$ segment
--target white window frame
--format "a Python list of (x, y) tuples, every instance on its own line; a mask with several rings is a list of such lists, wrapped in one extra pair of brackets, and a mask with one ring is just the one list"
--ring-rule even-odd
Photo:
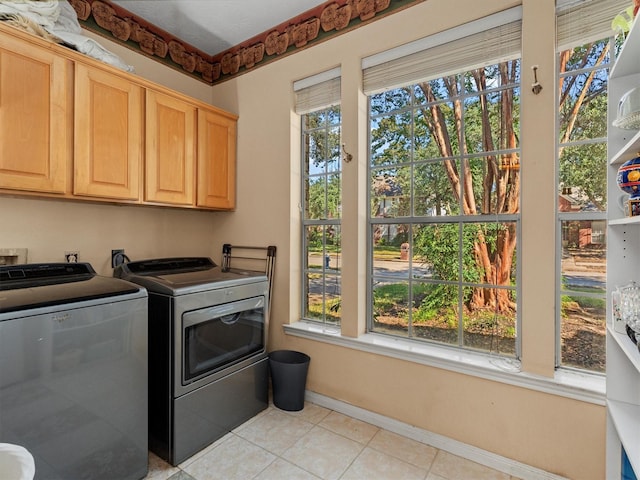
[[(306, 321), (334, 326), (339, 326), (341, 322), (327, 322), (327, 308), (326, 297), (330, 287), (327, 283), (329, 279), (334, 279), (341, 296), (341, 276), (337, 268), (329, 272), (329, 268), (324, 261), (326, 254), (326, 243), (323, 235), (323, 250), (321, 268), (322, 281), (320, 282), (322, 291), (322, 319), (311, 318), (304, 315), (309, 296), (307, 279), (309, 275), (316, 274), (308, 264), (306, 229), (311, 226), (330, 227), (341, 229), (341, 218), (305, 219), (305, 209), (307, 178), (305, 165), (308, 159), (305, 150), (305, 135), (308, 131), (304, 127), (305, 115), (331, 109), (340, 104), (341, 86), (341, 68), (334, 69), (294, 82), (293, 88), (295, 95), (295, 112), (300, 115), (301, 129), (301, 196), (300, 204), (301, 226), (302, 276), (301, 280), (303, 287), (301, 291), (301, 318)], [(331, 175), (337, 174), (342, 175), (342, 168), (336, 171), (332, 171)], [(327, 129), (327, 138), (329, 131), (329, 124), (321, 128)], [(325, 171), (327, 180), (330, 175)]]
[[(608, 66), (613, 65), (615, 57), (615, 42), (614, 33), (611, 29), (611, 20), (628, 6), (628, 2), (620, 0), (600, 0), (599, 2), (575, 1), (565, 0), (558, 2), (556, 17), (557, 21), (556, 56), (556, 78), (560, 76), (558, 59), (560, 52), (594, 41), (608, 39), (610, 43)], [(556, 201), (556, 303), (556, 325), (555, 364), (558, 369), (583, 371), (596, 375), (605, 376), (601, 373), (564, 364), (562, 360), (562, 314), (561, 310), (562, 296), (569, 292), (573, 296), (601, 299), (606, 303), (606, 292), (601, 295), (595, 293), (566, 291), (562, 288), (562, 222), (573, 221), (592, 221), (597, 222), (606, 221), (606, 211), (598, 212), (560, 212), (558, 199)], [(559, 175), (560, 161), (558, 153), (561, 146), (569, 147), (593, 143), (607, 143), (606, 137), (564, 143), (560, 144), (559, 135), (556, 135), (556, 175), (555, 184), (559, 185)], [(592, 67), (568, 72), (563, 76), (570, 76), (596, 70)], [(556, 96), (556, 131), (560, 132), (558, 99)]]
[[(340, 329), (331, 328), (312, 322), (299, 321), (284, 325), (285, 332), (290, 335), (383, 356), (464, 374), (547, 393), (588, 402), (598, 405), (604, 405), (605, 378), (587, 373), (557, 368), (553, 377), (542, 376), (538, 373), (521, 370), (519, 364), (510, 362), (506, 363), (500, 359), (489, 355), (420, 342), (409, 341), (375, 334), (363, 333), (353, 336), (353, 329), (346, 335), (341, 333)], [(415, 46), (422, 42), (437, 40), (439, 33), (430, 37), (377, 54), (364, 58), (361, 63), (363, 70), (379, 63), (423, 49)], [(486, 20), (482, 19), (444, 32), (455, 31), (457, 39), (477, 33), (472, 27)], [(612, 0), (600, 0), (593, 2), (586, 0), (558, 0), (558, 12), (567, 7), (583, 3), (600, 4)], [(359, 119), (349, 118), (342, 121), (353, 122)], [(407, 49), (411, 50), (406, 53), (397, 53)], [(523, 77), (522, 85), (527, 81)]]
[[(426, 38), (362, 59), (364, 93), (370, 96), (377, 93), (459, 73), (467, 72), (485, 66), (493, 65), (499, 62), (521, 58), (521, 29), (522, 7), (515, 7)], [(368, 294), (367, 327), (371, 332), (373, 324), (373, 277), (371, 228), (373, 224), (384, 223), (400, 224), (405, 223), (414, 224), (413, 217), (392, 218), (387, 221), (373, 218), (368, 210), (368, 257), (369, 261), (367, 290)], [(503, 214), (469, 218), (459, 215), (460, 223), (495, 222), (516, 222), (517, 246), (521, 245), (520, 226), (520, 213), (513, 215)], [(517, 333), (515, 345), (515, 357), (520, 358), (521, 338)], [(520, 278), (519, 272), (516, 279), (516, 298), (521, 299), (519, 292)], [(521, 332), (520, 315), (516, 314), (516, 331)], [(458, 345), (446, 345), (449, 349), (466, 349), (460, 342)], [(434, 217), (433, 223), (450, 219)], [(467, 285), (461, 282), (462, 289)], [(520, 247), (516, 252), (520, 256)], [(522, 262), (516, 260), (518, 266)]]

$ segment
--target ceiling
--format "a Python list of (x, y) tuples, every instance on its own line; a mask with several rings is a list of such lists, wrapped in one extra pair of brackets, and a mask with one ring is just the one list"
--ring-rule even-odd
[(209, 55), (213, 56), (245, 41), (324, 3), (324, 0), (111, 0), (111, 3), (119, 6)]

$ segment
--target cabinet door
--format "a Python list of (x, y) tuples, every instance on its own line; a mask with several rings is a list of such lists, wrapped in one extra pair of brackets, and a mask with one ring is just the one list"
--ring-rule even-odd
[(140, 200), (140, 181), (143, 147), (143, 88), (127, 79), (96, 68), (76, 63), (75, 134), (74, 194), (107, 198), (131, 200)]
[(214, 111), (200, 109), (198, 113), (198, 143), (197, 206), (230, 210), (235, 208), (236, 136), (236, 118), (229, 117)]
[(72, 150), (72, 67), (71, 62), (48, 51), (2, 34), (0, 38), (0, 188), (52, 193), (66, 193), (68, 189)]
[(186, 102), (170, 96), (147, 90), (146, 112), (145, 187), (145, 201), (185, 205), (194, 205), (196, 142), (196, 107)]

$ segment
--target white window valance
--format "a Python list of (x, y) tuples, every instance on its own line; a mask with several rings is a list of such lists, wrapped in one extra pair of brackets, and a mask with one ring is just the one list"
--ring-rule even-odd
[(317, 110), (327, 108), (340, 103), (341, 97), (341, 69), (338, 67), (301, 80), (294, 82), (293, 87), (295, 95), (295, 111), (299, 114), (305, 114)]
[(566, 1), (558, 2), (557, 10), (557, 27), (556, 42), (558, 51), (569, 49), (576, 45), (586, 43), (604, 38), (614, 33), (612, 29), (612, 20), (625, 9), (633, 4), (628, 0), (594, 0)]
[(368, 95), (389, 89), (396, 88), (516, 58), (520, 56), (521, 48), (521, 29), (522, 7), (516, 7), (480, 19), (363, 59), (362, 63), (363, 73), (363, 90)]

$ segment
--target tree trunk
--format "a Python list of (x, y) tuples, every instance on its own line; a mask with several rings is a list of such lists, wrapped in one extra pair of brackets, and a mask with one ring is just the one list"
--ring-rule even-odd
[[(519, 208), (519, 156), (515, 153), (507, 153), (502, 159), (507, 168), (501, 168), (500, 159), (494, 155), (485, 155), (486, 165), (482, 182), (482, 195), (481, 212), (477, 211), (476, 199), (469, 159), (464, 155), (462, 162), (462, 180), (453, 160), (445, 160), (445, 170), (455, 196), (459, 200), (460, 182), (464, 187), (462, 201), (462, 215), (471, 215), (498, 213), (516, 213)], [(500, 224), (494, 251), (490, 251), (483, 229), (479, 228), (473, 247), (474, 260), (480, 275), (479, 283), (491, 286), (510, 286), (513, 257), (516, 246), (516, 232), (515, 223)], [(480, 117), (482, 129), (482, 142), (484, 153), (499, 150), (516, 150), (517, 140), (513, 126), (513, 91), (508, 89), (501, 92), (500, 117), (500, 145), (496, 147), (492, 134), (489, 108), (486, 96), (480, 95)], [(470, 310), (487, 309), (498, 312), (511, 313), (516, 307), (510, 296), (510, 290), (501, 288), (478, 287), (473, 290), (467, 306)], [(448, 132), (444, 115), (439, 104), (432, 103), (425, 115), (427, 126), (438, 147), (443, 158), (450, 158), (453, 154), (451, 139), (453, 135)], [(461, 100), (457, 99), (453, 102), (453, 120), (461, 154), (467, 154), (467, 148), (462, 135), (463, 107)], [(515, 63), (506, 62), (499, 65), (502, 85), (513, 83), (515, 74)], [(479, 92), (487, 89), (485, 69), (478, 69), (471, 74)], [(448, 77), (444, 82), (450, 97), (458, 98), (458, 84), (455, 77)], [(428, 102), (435, 102), (436, 98), (429, 83), (420, 84)]]

